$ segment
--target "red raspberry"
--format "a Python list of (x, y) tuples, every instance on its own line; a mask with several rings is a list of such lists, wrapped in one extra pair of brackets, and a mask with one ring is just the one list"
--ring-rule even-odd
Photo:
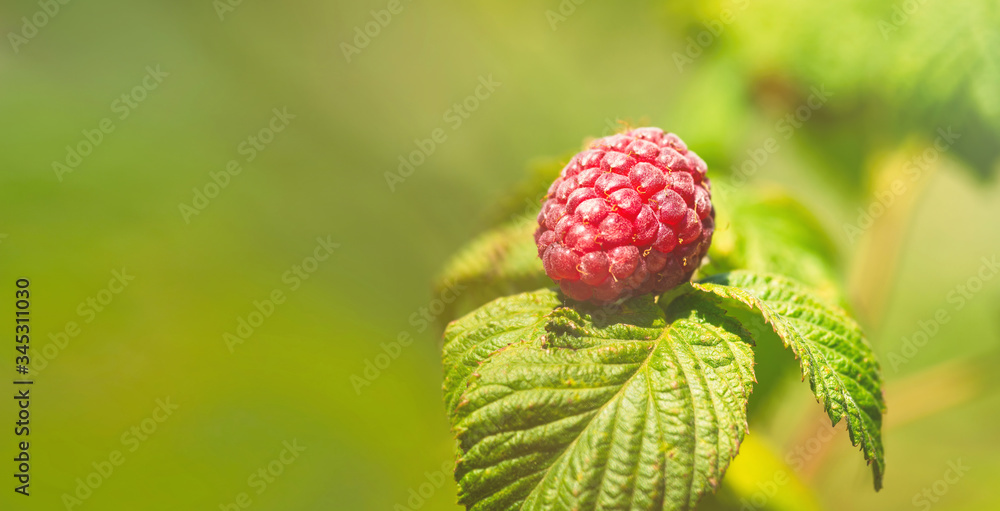
[(714, 215), (706, 164), (675, 135), (651, 126), (595, 140), (583, 151), (574, 156), (551, 186), (539, 216), (535, 239), (547, 275), (558, 282), (563, 292), (573, 299), (607, 303), (626, 297), (653, 292), (660, 293), (690, 279), (708, 250), (714, 228)]

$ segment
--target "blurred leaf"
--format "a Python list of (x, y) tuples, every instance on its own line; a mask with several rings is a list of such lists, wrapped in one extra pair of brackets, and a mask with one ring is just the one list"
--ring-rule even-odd
[(802, 204), (790, 196), (779, 191), (761, 192), (727, 190), (723, 185), (714, 188), (717, 204), (717, 228), (709, 254), (709, 261), (700, 273), (709, 275), (743, 269), (764, 273), (782, 274), (807, 284), (827, 299), (839, 301), (841, 296), (837, 282), (841, 265), (839, 251), (818, 219)]
[(446, 379), (446, 398), (460, 448), (456, 477), (460, 487), (460, 501), (471, 510), (518, 509), (692, 509), (704, 492), (716, 489), (746, 430), (746, 406), (753, 380), (753, 358), (749, 332), (704, 295), (693, 294), (674, 299), (664, 312), (649, 295), (626, 302), (619, 311), (558, 307), (554, 292), (542, 291), (500, 299), (450, 325), (444, 336), (446, 373), (466, 376)]
[[(816, 148), (829, 150), (842, 145), (838, 140), (851, 140), (853, 148), (865, 143), (894, 144), (915, 133), (929, 136), (939, 128), (955, 127), (959, 132), (970, 134), (957, 142), (955, 149), (981, 178), (987, 175), (1000, 150), (993, 141), (1000, 133), (1000, 100), (995, 92), (1000, 73), (1000, 5), (992, 1), (949, 2), (849, 1), (832, 3), (785, 0), (762, 0), (741, 11), (725, 36), (736, 43), (719, 46), (727, 58), (735, 58), (746, 64), (748, 76), (766, 81), (778, 74), (794, 79), (794, 88), (803, 91), (819, 85), (831, 90), (835, 103), (823, 108), (826, 124), (836, 124), (837, 141), (827, 137), (813, 141)], [(805, 98), (789, 97), (788, 112), (799, 106)], [(858, 107), (879, 112), (873, 116), (864, 114)], [(827, 153), (834, 159), (842, 159), (841, 153)]]
[[(735, 272), (712, 277), (692, 286), (716, 295), (725, 301), (745, 310), (756, 310), (800, 360), (803, 379), (808, 378), (812, 391), (825, 408), (834, 425), (846, 417), (852, 445), (861, 445), (865, 457), (872, 466), (875, 490), (881, 489), (884, 470), (884, 456), (881, 437), (882, 415), (885, 409), (879, 366), (859, 327), (844, 311), (823, 302), (798, 283), (780, 276), (760, 275), (747, 272)], [(761, 330), (757, 324), (745, 325), (756, 333)]]

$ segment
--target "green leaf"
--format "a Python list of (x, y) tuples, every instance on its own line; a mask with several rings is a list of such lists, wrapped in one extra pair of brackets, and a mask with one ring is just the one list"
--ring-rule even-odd
[(881, 489), (884, 470), (884, 456), (881, 435), (882, 414), (885, 410), (879, 364), (856, 322), (844, 311), (821, 300), (803, 286), (784, 277), (746, 272), (734, 272), (711, 277), (693, 285), (697, 289), (716, 295), (722, 304), (737, 305), (746, 310), (757, 310), (799, 360), (803, 377), (808, 380), (813, 391), (835, 425), (845, 417), (852, 445), (861, 445), (865, 458), (872, 466), (875, 489)]
[(461, 502), (471, 510), (542, 509), (691, 509), (706, 491), (716, 489), (746, 430), (746, 405), (753, 380), (753, 357), (749, 332), (706, 295), (690, 294), (674, 299), (664, 311), (650, 296), (634, 298), (616, 310), (561, 306), (554, 291), (540, 291), (499, 299), (452, 323), (445, 332), (444, 361), (446, 403), (459, 444), (459, 460), (456, 470)]

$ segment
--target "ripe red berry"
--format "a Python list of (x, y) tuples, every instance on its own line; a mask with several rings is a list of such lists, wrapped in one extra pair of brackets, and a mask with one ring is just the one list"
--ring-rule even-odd
[(689, 280), (707, 252), (714, 229), (714, 215), (706, 164), (675, 135), (651, 126), (598, 139), (572, 158), (551, 186), (539, 216), (535, 239), (547, 275), (557, 282), (565, 294), (574, 299), (604, 303), (651, 292), (659, 293)]

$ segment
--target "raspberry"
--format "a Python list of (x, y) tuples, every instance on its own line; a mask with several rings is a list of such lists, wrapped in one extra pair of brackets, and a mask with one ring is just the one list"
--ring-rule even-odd
[(570, 298), (602, 304), (650, 292), (660, 293), (689, 280), (708, 251), (714, 229), (714, 213), (706, 164), (675, 135), (653, 127), (646, 127), (595, 140), (586, 149), (573, 157), (550, 187), (538, 219), (535, 241), (546, 272)]

